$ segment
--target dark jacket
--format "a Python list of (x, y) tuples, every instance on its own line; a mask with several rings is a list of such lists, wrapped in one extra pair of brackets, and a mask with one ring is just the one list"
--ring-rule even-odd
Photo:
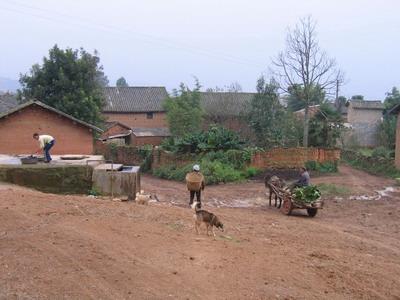
[(310, 176), (308, 172), (306, 171), (302, 173), (300, 178), (297, 182), (296, 185), (300, 187), (307, 186), (311, 185), (310, 184)]

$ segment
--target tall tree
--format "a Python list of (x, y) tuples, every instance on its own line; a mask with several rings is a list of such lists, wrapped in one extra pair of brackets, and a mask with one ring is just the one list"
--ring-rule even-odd
[(400, 94), (399, 90), (394, 86), (390, 92), (386, 93), (386, 97), (384, 101), (384, 111), (383, 122), (379, 126), (379, 137), (381, 145), (382, 145), (390, 149), (395, 149), (396, 138), (397, 116), (388, 113), (391, 109), (400, 104)]
[(230, 92), (235, 93), (242, 92), (242, 88), (240, 84), (237, 82), (232, 82), (232, 83), (221, 88), (222, 87), (217, 86), (214, 88), (208, 88), (207, 87), (206, 92)]
[(287, 113), (279, 101), (278, 87), (276, 82), (272, 80), (270, 82), (266, 82), (263, 76), (257, 80), (257, 92), (250, 104), (250, 107), (248, 111), (248, 121), (256, 136), (258, 145), (267, 148), (275, 146), (284, 146), (297, 145), (296, 127), (293, 122), (296, 121), (291, 117), (291, 113)]
[(298, 99), (303, 101), (305, 110), (304, 121), (303, 146), (308, 147), (309, 119), (309, 107), (311, 103), (313, 95), (313, 90), (316, 86), (326, 92), (336, 87), (338, 82), (343, 81), (342, 74), (336, 67), (336, 61), (328, 56), (319, 46), (316, 30), (316, 24), (311, 17), (302, 18), (295, 28), (288, 31), (285, 48), (273, 61), (274, 73), (281, 89), (285, 92), (289, 94), (289, 88), (295, 86), (300, 86)]
[(108, 81), (104, 74), (97, 52), (95, 51), (93, 55), (87, 52), (82, 48), (78, 50), (74, 50), (70, 48), (63, 50), (56, 45), (49, 50), (49, 57), (44, 57), (42, 65), (36, 64), (32, 66), (29, 74), (21, 75), (20, 82), (23, 89), (18, 91), (18, 98), (21, 103), (33, 99), (38, 100), (46, 104), (86, 122), (93, 124), (100, 124), (102, 120), (101, 114), (101, 110), (104, 103), (103, 88), (107, 85)]
[(129, 85), (125, 79), (124, 77), (120, 77), (116, 82), (116, 86), (119, 87), (129, 87)]
[(164, 103), (164, 107), (166, 110), (167, 119), (172, 134), (176, 137), (182, 137), (187, 134), (197, 132), (201, 130), (203, 111), (200, 102), (200, 83), (196, 78), (194, 90), (190, 90), (187, 86), (181, 83), (179, 90), (174, 90), (173, 97), (169, 97)]

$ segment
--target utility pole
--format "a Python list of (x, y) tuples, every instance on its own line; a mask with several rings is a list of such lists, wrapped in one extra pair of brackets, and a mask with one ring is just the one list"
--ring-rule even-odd
[(340, 107), (339, 98), (339, 81), (337, 78), (336, 85), (336, 93), (335, 106), (338, 111), (339, 111)]

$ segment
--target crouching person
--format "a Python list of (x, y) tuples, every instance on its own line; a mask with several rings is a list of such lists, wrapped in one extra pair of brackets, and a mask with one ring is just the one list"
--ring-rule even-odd
[(193, 166), (193, 171), (187, 174), (186, 177), (186, 181), (187, 187), (190, 193), (190, 200), (189, 204), (190, 206), (193, 202), (195, 194), (196, 196), (196, 200), (199, 204), (199, 209), (201, 206), (201, 191), (204, 190), (205, 185), (204, 178), (203, 174), (200, 171), (200, 166), (196, 164), (196, 165)]

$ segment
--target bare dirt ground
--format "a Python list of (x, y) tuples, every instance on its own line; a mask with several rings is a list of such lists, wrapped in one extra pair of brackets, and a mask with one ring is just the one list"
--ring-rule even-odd
[[(285, 216), (276, 209), (267, 207), (264, 185), (260, 182), (219, 185), (205, 188), (204, 197), (204, 208), (218, 214), (225, 225), (225, 232), (219, 232), (216, 241), (204, 234), (197, 236), (194, 231), (192, 212), (187, 206), (187, 192), (184, 184), (143, 176), (142, 187), (147, 191), (156, 193), (162, 202), (146, 205), (89, 198), (85, 196), (65, 196), (46, 194), (10, 185), (0, 185), (0, 299), (309, 299), (400, 299), (400, 192), (396, 190), (375, 200), (327, 199), (325, 208), (314, 218), (306, 217), (303, 211), (293, 216)], [(315, 178), (314, 183), (328, 182), (351, 187), (357, 195), (371, 195), (393, 184), (392, 180), (383, 179), (343, 166), (338, 175)]]

